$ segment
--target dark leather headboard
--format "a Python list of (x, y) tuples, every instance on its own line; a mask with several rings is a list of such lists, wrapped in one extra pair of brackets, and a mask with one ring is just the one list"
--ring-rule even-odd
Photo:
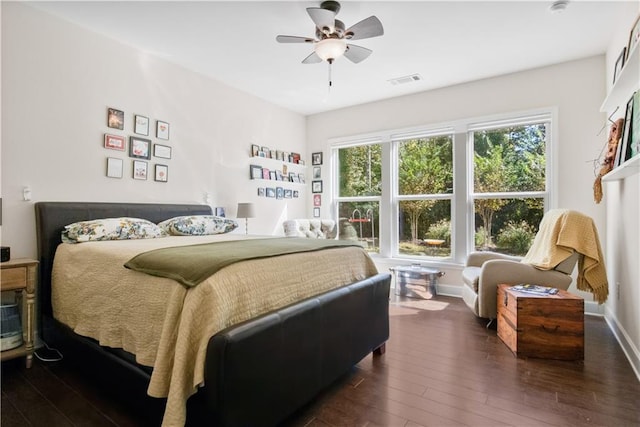
[(104, 218), (123, 217), (131, 217), (147, 219), (155, 223), (177, 216), (186, 215), (212, 215), (211, 207), (206, 205), (184, 204), (117, 203), (82, 202), (36, 202), (35, 207), (37, 239), (37, 251), (40, 264), (39, 289), (40, 312), (50, 317), (52, 313), (51, 302), (51, 272), (56, 248), (61, 242), (61, 233), (65, 226), (78, 221)]

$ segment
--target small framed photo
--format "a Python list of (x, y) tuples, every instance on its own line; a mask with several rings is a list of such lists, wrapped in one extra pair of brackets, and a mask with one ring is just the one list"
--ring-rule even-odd
[(144, 161), (134, 160), (133, 163), (133, 178), (139, 180), (146, 180), (147, 178), (147, 169), (148, 163)]
[(284, 192), (284, 198), (292, 199), (292, 190), (290, 189), (285, 189)]
[(251, 150), (252, 156), (257, 157), (260, 150), (258, 145), (252, 144), (251, 146)]
[(157, 120), (156, 123), (156, 136), (158, 139), (169, 140), (169, 123), (163, 121)]
[(305, 165), (304, 159), (303, 161), (301, 158), (298, 162), (299, 165)]
[(160, 182), (168, 182), (168, 165), (159, 164), (155, 164), (155, 181)]
[(116, 129), (123, 130), (124, 128), (124, 112), (120, 110), (113, 108), (108, 108), (108, 127)]
[(317, 166), (314, 166), (313, 169), (313, 179), (321, 179), (321, 167)]
[(250, 165), (250, 178), (253, 179), (262, 179), (263, 177), (263, 170), (261, 166), (259, 165)]
[(144, 116), (139, 115), (135, 115), (134, 118), (134, 133), (141, 135), (148, 136), (149, 134), (149, 118)]
[(261, 197), (265, 197), (265, 188), (263, 187), (259, 187), (257, 191), (258, 192), (258, 196)]
[(294, 190), (293, 193), (293, 198), (299, 198), (299, 192), (298, 190)]
[(112, 178), (123, 178), (123, 160), (118, 158), (113, 158), (109, 157), (107, 160), (107, 171), (106, 176)]
[(322, 165), (323, 163), (323, 153), (321, 152), (315, 152), (317, 153), (312, 153), (312, 165)]
[(290, 182), (299, 183), (299, 179), (297, 174), (293, 172), (290, 172), (289, 175), (289, 180)]
[(319, 194), (315, 194), (313, 197), (313, 204), (316, 208), (317, 207), (321, 206), (321, 195)]
[(267, 179), (273, 180), (277, 180), (277, 174), (275, 170), (271, 170), (273, 171), (269, 171), (269, 178)]
[(320, 216), (320, 209), (319, 207), (315, 207), (313, 210), (313, 215), (315, 218), (319, 218)]
[(322, 193), (323, 191), (323, 185), (321, 180), (316, 180), (318, 181), (312, 181), (312, 193)]
[(225, 208), (223, 207), (215, 207), (214, 214), (216, 216), (221, 217), (225, 217)]
[(629, 58), (634, 49), (636, 48), (640, 39), (640, 14), (634, 23), (630, 32), (629, 40), (626, 54), (626, 58)]
[(172, 149), (170, 146), (163, 145), (159, 144), (155, 143), (157, 144), (154, 144), (154, 149), (153, 156), (160, 158), (169, 159), (171, 159)]
[(625, 63), (625, 59), (626, 47), (623, 47), (622, 51), (619, 55), (616, 61), (614, 71), (613, 79), (613, 83), (615, 83), (617, 78), (619, 75)]
[(134, 158), (149, 159), (151, 158), (151, 141), (147, 139), (137, 138), (139, 137), (130, 136), (129, 151), (129, 156)]
[(264, 156), (264, 157), (269, 158), (270, 154), (270, 150), (269, 147), (263, 146), (261, 147), (261, 151), (265, 153)]
[(124, 151), (126, 147), (125, 137), (121, 136), (113, 135), (109, 134), (105, 134), (104, 139), (104, 148), (117, 150)]
[(299, 173), (298, 176), (299, 182), (301, 183), (305, 183), (305, 177), (303, 173)]
[(275, 198), (276, 196), (276, 190), (275, 188), (267, 187), (266, 190), (266, 197), (269, 198)]
[(276, 187), (276, 199), (283, 199), (284, 195), (284, 188), (282, 187)]
[(270, 170), (266, 168), (263, 168), (262, 171), (262, 179), (268, 180), (269, 178), (270, 180)]

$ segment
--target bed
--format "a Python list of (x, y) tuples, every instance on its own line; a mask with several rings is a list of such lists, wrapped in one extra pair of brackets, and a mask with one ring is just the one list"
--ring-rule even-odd
[[(192, 425), (248, 426), (276, 425), (314, 398), (318, 393), (347, 372), (368, 353), (382, 354), (389, 332), (388, 310), (390, 274), (374, 274), (367, 277), (285, 305), (218, 330), (206, 339), (203, 358), (197, 362), (203, 372), (203, 383), (185, 407), (187, 424)], [(41, 320), (39, 327), (44, 340), (51, 344), (59, 342), (90, 360), (96, 360), (99, 368), (113, 370), (113, 374), (127, 379), (127, 383), (150, 384), (154, 377), (154, 369), (136, 359), (136, 355), (117, 347), (101, 346), (96, 339), (74, 333), (72, 328), (55, 319), (52, 304), (52, 273), (55, 255), (64, 225), (83, 220), (118, 217), (145, 218), (155, 223), (180, 215), (211, 215), (211, 207), (203, 205), (173, 204), (50, 202), (37, 202), (35, 206), (40, 270), (39, 293)], [(182, 417), (167, 417), (165, 413), (164, 425), (184, 425)], [(293, 279), (286, 277), (296, 269), (282, 271), (282, 284)]]

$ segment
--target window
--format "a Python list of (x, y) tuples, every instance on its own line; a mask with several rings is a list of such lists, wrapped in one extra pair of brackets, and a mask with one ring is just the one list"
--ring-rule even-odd
[(469, 252), (476, 250), (490, 250), (522, 256), (529, 248), (543, 214), (550, 207), (549, 173), (552, 113), (545, 113), (490, 121), (461, 121), (440, 126), (380, 133), (367, 136), (365, 143), (347, 139), (332, 141), (336, 187), (332, 195), (338, 216), (340, 237), (358, 239), (370, 251), (386, 256), (431, 261), (463, 262)]

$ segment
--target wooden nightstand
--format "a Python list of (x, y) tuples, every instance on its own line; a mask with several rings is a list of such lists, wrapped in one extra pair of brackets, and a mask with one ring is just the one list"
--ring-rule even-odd
[[(19, 347), (1, 352), (0, 360), (5, 360), (17, 357), (26, 356), (26, 367), (30, 368), (32, 363), (34, 348), (34, 335), (35, 313), (38, 261), (24, 258), (20, 258), (0, 263), (0, 292), (14, 291), (22, 309), (24, 343)], [(26, 297), (23, 297), (23, 293), (26, 293)]]

